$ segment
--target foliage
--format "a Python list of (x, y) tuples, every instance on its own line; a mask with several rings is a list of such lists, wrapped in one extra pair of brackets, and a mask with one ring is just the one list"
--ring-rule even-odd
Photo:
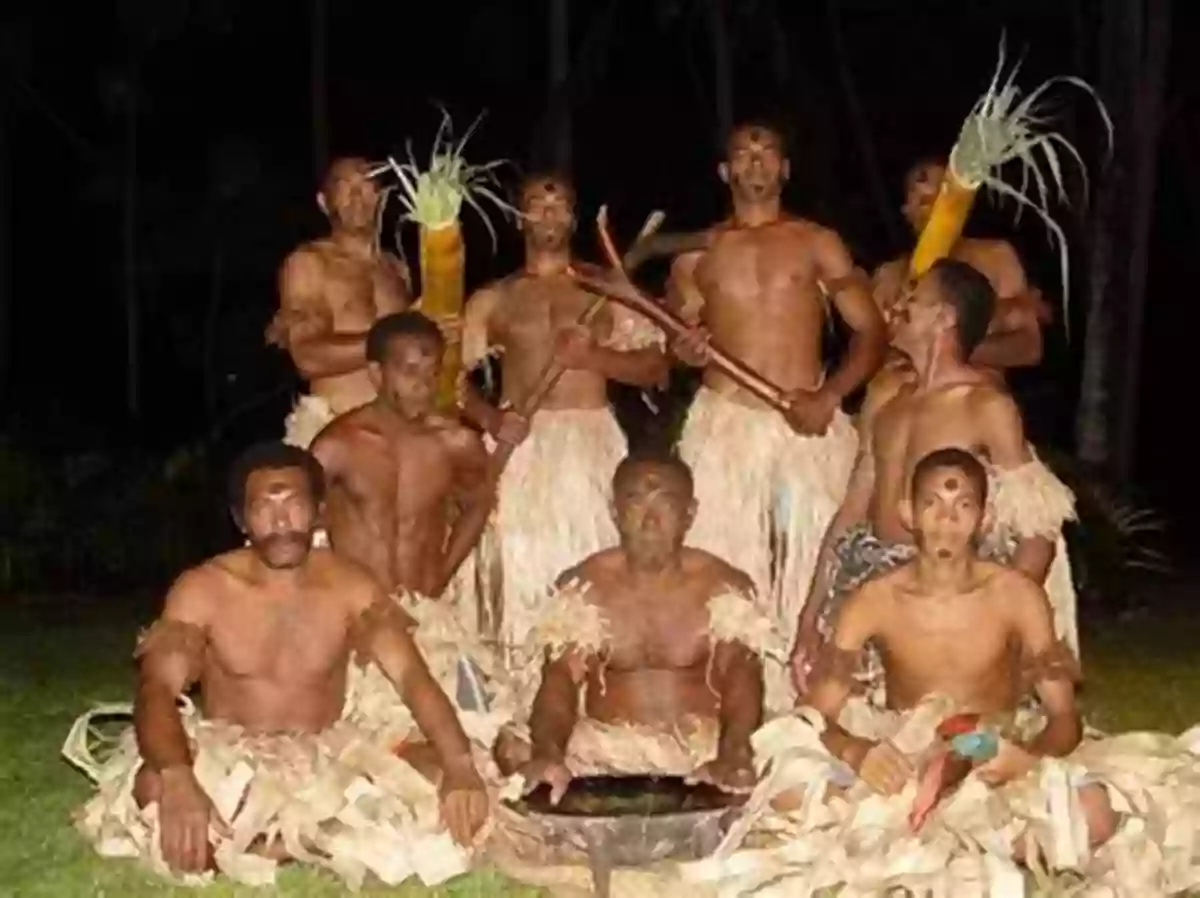
[(93, 592), (164, 584), (189, 565), (228, 542), (229, 531), (224, 521), (222, 480), (214, 474), (209, 457), (199, 450), (185, 449), (163, 456), (130, 453), (40, 451), (8, 441), (0, 442), (0, 590), (6, 592), (84, 589)]
[(1066, 534), (1076, 588), (1081, 602), (1110, 613), (1125, 612), (1145, 596), (1146, 590), (1174, 570), (1162, 546), (1166, 528), (1166, 520), (1153, 509), (1143, 504), (1132, 489), (1120, 486), (1077, 460), (1065, 454), (1039, 449), (1040, 456), (1075, 493), (1079, 520)]

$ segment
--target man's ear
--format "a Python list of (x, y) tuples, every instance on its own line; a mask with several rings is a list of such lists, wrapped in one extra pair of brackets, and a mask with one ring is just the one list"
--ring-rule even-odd
[(790, 180), (791, 172), (790, 159), (783, 159), (781, 167), (781, 178), (784, 183)]
[(615, 502), (610, 500), (608, 503), (608, 508), (611, 519), (616, 522), (618, 518), (617, 508)]
[(316, 195), (316, 203), (324, 215), (329, 216), (330, 212), (323, 192), (318, 191)]
[(369, 379), (377, 392), (382, 388), (382, 369), (378, 362), (372, 361), (368, 363), (367, 369)]
[(693, 497), (689, 502), (686, 511), (686, 518), (687, 526), (690, 528), (694, 522), (698, 508), (698, 501)]
[(723, 162), (718, 165), (717, 169), (718, 175), (721, 181), (726, 184), (729, 184), (730, 180), (730, 169), (728, 163)]
[(911, 498), (905, 498), (900, 500), (898, 507), (899, 516), (902, 524), (910, 533), (914, 531), (914, 515), (913, 504)]

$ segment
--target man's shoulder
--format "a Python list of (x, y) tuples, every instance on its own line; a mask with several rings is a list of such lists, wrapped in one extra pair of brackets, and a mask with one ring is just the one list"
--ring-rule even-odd
[(682, 551), (684, 569), (694, 575), (701, 576), (711, 581), (714, 588), (731, 588), (744, 592), (753, 592), (754, 583), (748, 574), (721, 558), (705, 550), (686, 546)]
[(618, 546), (601, 550), (586, 557), (576, 564), (562, 572), (556, 580), (556, 584), (561, 587), (576, 581), (584, 581), (591, 582), (604, 579), (615, 571), (621, 563), (623, 558), (622, 551)]
[(457, 416), (441, 414), (433, 414), (427, 420), (427, 425), (430, 431), (439, 438), (452, 453), (476, 450), (484, 445), (482, 437), (478, 431), (468, 426)]
[(309, 572), (315, 576), (315, 582), (322, 587), (341, 594), (359, 595), (377, 590), (376, 582), (370, 572), (359, 563), (326, 547), (314, 547), (310, 551), (307, 561)]
[(327, 239), (322, 238), (302, 243), (291, 250), (283, 260), (282, 267), (286, 269), (293, 269), (303, 267), (322, 267), (331, 251), (332, 245)]

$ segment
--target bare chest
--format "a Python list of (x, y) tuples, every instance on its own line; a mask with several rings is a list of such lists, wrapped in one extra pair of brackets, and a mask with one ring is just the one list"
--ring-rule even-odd
[(449, 451), (440, 437), (434, 433), (406, 435), (398, 438), (390, 438), (380, 433), (366, 432), (356, 441), (354, 451), (340, 486), (346, 497), (361, 508), (387, 508), (399, 519), (420, 516), (440, 507), (448, 500), (454, 485), (454, 467)]
[(526, 278), (515, 281), (506, 291), (500, 316), (498, 335), (507, 352), (523, 354), (546, 351), (555, 333), (576, 324), (596, 299), (592, 295), (578, 289), (568, 278)]
[(891, 403), (879, 417), (876, 425), (873, 448), (876, 456), (879, 485), (886, 493), (897, 495), (906, 494), (906, 486), (917, 463), (930, 452), (945, 448), (961, 448), (986, 461), (989, 455), (988, 447), (970, 405), (960, 398), (952, 396), (901, 397)]
[(214, 629), (210, 644), (210, 661), (224, 677), (235, 680), (286, 682), (323, 680), (346, 663), (348, 656), (348, 622), (339, 602), (332, 596), (306, 596), (256, 601), (244, 606)]
[(367, 329), (384, 311), (378, 299), (388, 297), (402, 298), (407, 294), (398, 273), (382, 261), (357, 259), (334, 253), (325, 253), (324, 258), (324, 294), (338, 330)]
[(792, 228), (781, 226), (751, 231), (735, 231), (720, 236), (698, 264), (696, 274), (697, 283), (714, 314), (750, 311), (772, 317), (811, 314), (817, 291), (813, 265), (808, 249), (808, 241)]
[(606, 610), (612, 639), (608, 663), (613, 668), (627, 670), (647, 669), (676, 670), (691, 669), (706, 662), (710, 652), (708, 613), (706, 608), (665, 597), (655, 597), (645, 601), (628, 600), (614, 603)]
[(985, 685), (1011, 676), (1014, 658), (1010, 628), (995, 606), (1004, 597), (990, 595), (962, 596), (957, 604), (929, 603), (919, 599), (900, 600), (897, 613), (884, 629), (878, 640), (890, 667), (914, 681), (932, 688), (942, 684)]

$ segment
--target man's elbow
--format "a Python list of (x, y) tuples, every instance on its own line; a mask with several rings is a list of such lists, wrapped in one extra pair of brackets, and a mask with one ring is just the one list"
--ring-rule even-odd
[(319, 345), (312, 341), (293, 341), (289, 347), (289, 354), (298, 373), (306, 380), (318, 379), (329, 374), (324, 356)]

